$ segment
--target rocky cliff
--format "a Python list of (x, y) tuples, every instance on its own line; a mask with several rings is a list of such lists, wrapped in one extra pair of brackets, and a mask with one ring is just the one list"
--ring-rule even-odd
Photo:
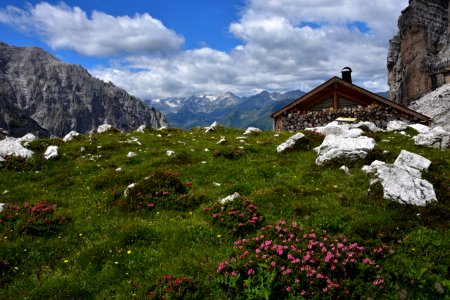
[(390, 99), (406, 106), (413, 100), (415, 100), (446, 83), (450, 83), (450, 47), (449, 0), (410, 0), (409, 5), (402, 13), (398, 22), (399, 32), (391, 41), (387, 60), (388, 74), (388, 81), (390, 88)]
[(20, 135), (29, 131), (41, 136), (50, 135), (61, 136), (73, 130), (82, 133), (86, 133), (104, 123), (110, 124), (116, 128), (123, 130), (132, 130), (144, 124), (151, 127), (157, 128), (168, 125), (164, 115), (154, 108), (149, 108), (140, 100), (130, 95), (126, 91), (115, 86), (111, 83), (106, 83), (92, 76), (81, 66), (64, 63), (41, 49), (33, 47), (14, 47), (0, 42), (0, 118), (0, 127), (8, 131), (12, 135)]

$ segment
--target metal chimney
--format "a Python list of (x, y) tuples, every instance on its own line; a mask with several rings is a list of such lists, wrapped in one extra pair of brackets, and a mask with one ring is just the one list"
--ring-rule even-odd
[(350, 67), (344, 67), (341, 72), (342, 74), (342, 79), (347, 82), (351, 84), (352, 84), (352, 79), (351, 75), (352, 71)]

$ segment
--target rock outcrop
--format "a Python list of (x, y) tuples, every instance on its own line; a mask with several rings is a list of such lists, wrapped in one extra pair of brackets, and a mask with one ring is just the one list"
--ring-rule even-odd
[(143, 124), (156, 128), (168, 125), (166, 119), (158, 110), (148, 107), (140, 100), (130, 95), (124, 90), (93, 77), (81, 66), (64, 63), (43, 50), (35, 47), (14, 47), (0, 42), (0, 127), (8, 131), (10, 135), (17, 136), (30, 132), (40, 136), (63, 136), (73, 130), (82, 133), (87, 133), (102, 124), (107, 123), (120, 130), (134, 130)]
[(410, 0), (409, 5), (402, 13), (398, 22), (399, 32), (391, 41), (387, 60), (388, 74), (388, 81), (390, 88), (390, 99), (407, 107), (411, 101), (415, 100), (446, 83), (450, 83), (450, 47), (449, 0)]
[(431, 118), (431, 123), (432, 127), (441, 126), (450, 132), (450, 84), (445, 84), (436, 90), (411, 103), (410, 108)]

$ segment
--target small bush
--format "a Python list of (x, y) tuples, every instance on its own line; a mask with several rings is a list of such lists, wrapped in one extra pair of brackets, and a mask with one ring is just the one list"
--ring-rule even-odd
[(67, 222), (67, 218), (55, 213), (55, 205), (51, 204), (46, 201), (42, 201), (31, 205), (25, 202), (22, 206), (10, 205), (8, 206), (0, 212), (0, 221), (2, 231), (6, 234), (17, 233), (25, 233), (35, 235), (41, 235), (52, 232), (56, 232), (59, 226)]
[(180, 278), (169, 275), (165, 275), (163, 279), (159, 279), (147, 292), (147, 296), (152, 299), (195, 299), (195, 294), (197, 289), (192, 279), (188, 277)]
[(197, 207), (204, 202), (205, 198), (203, 195), (199, 196), (188, 194), (188, 188), (192, 183), (183, 184), (178, 177), (179, 173), (163, 172), (155, 172), (143, 180), (137, 183), (134, 187), (130, 189), (126, 198), (127, 204), (131, 209), (145, 209), (150, 210), (156, 208), (182, 211), (191, 210)]
[(261, 226), (263, 219), (262, 215), (257, 210), (257, 208), (253, 201), (242, 197), (240, 197), (232, 201), (222, 204), (219, 202), (210, 207), (203, 210), (212, 216), (213, 222), (217, 223), (231, 230), (234, 234), (243, 235), (253, 231), (260, 226)]
[(285, 299), (290, 297), (323, 298), (358, 297), (364, 295), (376, 294), (379, 289), (383, 287), (384, 280), (381, 276), (381, 267), (377, 261), (383, 257), (386, 249), (384, 246), (373, 249), (367, 249), (356, 243), (352, 243), (344, 236), (333, 236), (324, 231), (303, 228), (294, 223), (288, 226), (285, 221), (280, 221), (275, 225), (269, 225), (260, 229), (257, 235), (249, 239), (245, 238), (234, 242), (234, 254), (227, 260), (220, 263), (216, 271), (220, 276), (219, 281), (226, 292), (234, 296), (242, 294), (253, 294), (257, 288), (259, 294), (265, 294), (267, 299)]

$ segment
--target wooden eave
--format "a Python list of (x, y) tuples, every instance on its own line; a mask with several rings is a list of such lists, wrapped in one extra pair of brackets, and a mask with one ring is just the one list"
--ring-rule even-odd
[(301, 104), (302, 106), (302, 110), (306, 110), (319, 102), (325, 96), (329, 95), (333, 96), (335, 90), (338, 95), (351, 100), (359, 104), (370, 104), (374, 102), (380, 102), (393, 108), (426, 122), (430, 122), (430, 118), (417, 112), (378, 95), (364, 89), (358, 86), (349, 83), (337, 77), (333, 77), (327, 81), (301, 97), (275, 112), (270, 117), (275, 118), (283, 113)]

